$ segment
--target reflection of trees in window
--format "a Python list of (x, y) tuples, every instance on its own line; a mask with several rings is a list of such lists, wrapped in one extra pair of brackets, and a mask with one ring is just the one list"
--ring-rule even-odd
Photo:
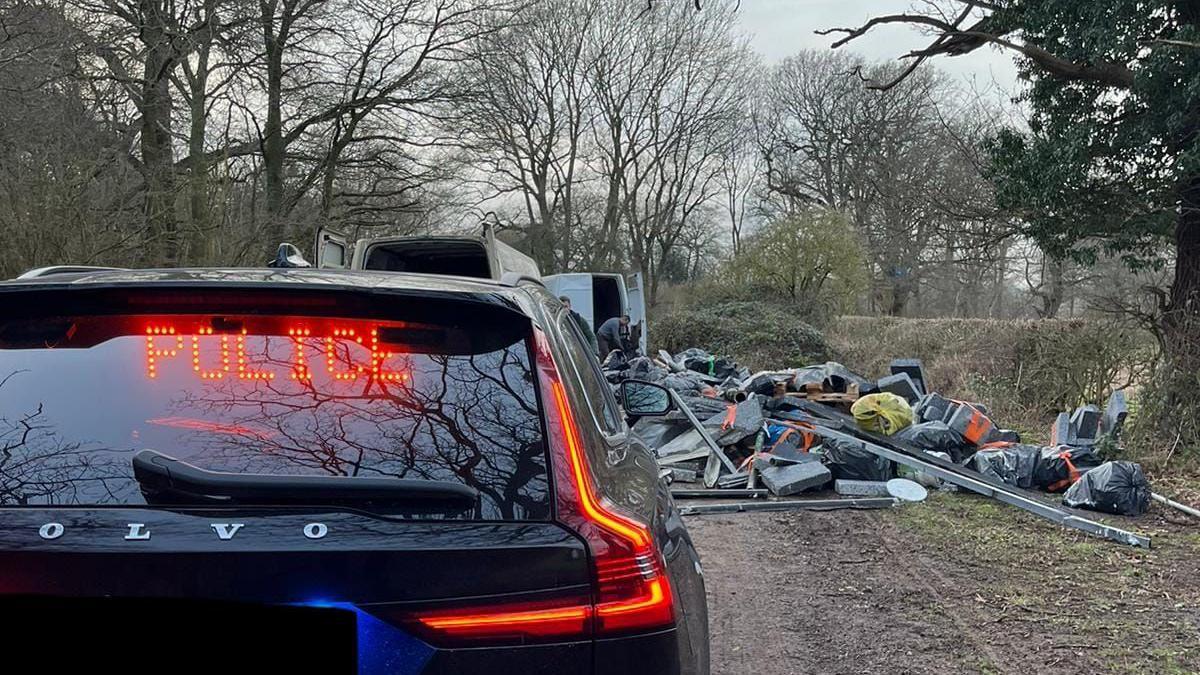
[[(309, 381), (288, 378), (251, 382), (231, 380), (207, 384), (199, 391), (186, 394), (174, 404), (178, 411), (218, 418), (226, 427), (226, 433), (194, 436), (202, 467), (242, 472), (319, 473), (350, 476), (380, 476), (459, 481), (481, 490), (485, 517), (522, 518), (542, 517), (548, 512), (545, 456), (532, 369), (523, 342), (503, 350), (479, 355), (410, 355), (393, 363), (405, 362), (409, 378), (403, 381), (382, 381), (364, 373), (352, 380), (337, 381), (320, 373)], [(258, 353), (250, 356), (257, 364), (276, 366), (291, 364), (291, 342), (264, 337)], [(344, 346), (335, 346), (335, 359), (340, 370), (348, 370), (354, 362)]]
[[(110, 455), (99, 456), (88, 444), (63, 441), (56, 432), (54, 424), (44, 412), (44, 405), (39, 403), (21, 411), (0, 411), (0, 505), (103, 503), (122, 501), (121, 490), (128, 487), (128, 474), (113, 464)], [(13, 371), (0, 380), (0, 388), (13, 385), (9, 382), (24, 371)]]

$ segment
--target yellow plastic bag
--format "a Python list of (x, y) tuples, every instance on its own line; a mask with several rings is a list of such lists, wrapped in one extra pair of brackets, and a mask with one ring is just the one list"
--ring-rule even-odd
[(851, 406), (851, 412), (861, 428), (873, 432), (891, 435), (911, 425), (913, 421), (912, 409), (905, 399), (895, 394), (883, 392), (862, 396)]

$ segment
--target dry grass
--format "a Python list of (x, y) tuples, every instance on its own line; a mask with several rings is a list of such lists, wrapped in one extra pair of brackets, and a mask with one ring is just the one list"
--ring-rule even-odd
[(1150, 337), (1132, 329), (1085, 321), (1008, 321), (961, 319), (910, 319), (852, 316), (835, 319), (826, 329), (827, 340), (848, 366), (872, 377), (886, 374), (891, 359), (901, 357), (922, 358), (932, 389), (956, 398), (985, 402), (999, 425), (1019, 430), (1031, 440), (1046, 440), (1051, 420), (1060, 411), (1088, 402), (1103, 404), (1111, 389), (1135, 387), (1149, 366), (1152, 355)]
[(1153, 537), (1153, 550), (1130, 548), (1051, 525), (1031, 515), (990, 500), (967, 495), (934, 494), (925, 504), (908, 505), (894, 512), (897, 523), (922, 537), (926, 556), (944, 565), (949, 582), (970, 588), (975, 600), (961, 610), (978, 612), (978, 620), (987, 622), (989, 635), (1028, 636), (1028, 645), (1039, 655), (1046, 654), (1065, 660), (1062, 664), (1045, 663), (1047, 669), (1079, 672), (1147, 673), (1186, 673), (1200, 670), (1200, 588), (1197, 584), (1200, 538), (1193, 525), (1168, 522), (1175, 516), (1156, 505), (1149, 515), (1136, 519), (1099, 517), (1118, 526), (1138, 530)]

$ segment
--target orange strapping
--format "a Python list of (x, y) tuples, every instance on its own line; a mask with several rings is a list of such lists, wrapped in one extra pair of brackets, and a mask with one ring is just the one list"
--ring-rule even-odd
[(753, 453), (741, 462), (738, 467), (739, 471), (743, 470), (753, 462), (755, 458), (759, 456), (762, 453)]
[(787, 427), (775, 442), (770, 446), (769, 451), (772, 451), (779, 445), (787, 438), (792, 434), (796, 433), (796, 429), (789, 427)]
[(1058, 453), (1057, 457), (1064, 460), (1068, 470), (1068, 477), (1052, 484), (1047, 488), (1051, 492), (1056, 492), (1069, 486), (1078, 481), (1082, 474), (1075, 466), (1071, 460), (1071, 455), (1069, 450), (1065, 450)]
[(816, 435), (806, 430), (813, 429), (813, 424), (802, 422), (790, 422), (778, 421), (778, 423), (786, 427), (784, 431), (776, 441), (772, 444), (768, 450), (770, 452), (787, 438), (797, 432), (802, 433), (803, 441), (800, 451), (806, 453), (810, 451), (816, 440)]
[(732, 427), (736, 418), (736, 404), (729, 404), (727, 407), (726, 415), (721, 427), (722, 430), (726, 430)]

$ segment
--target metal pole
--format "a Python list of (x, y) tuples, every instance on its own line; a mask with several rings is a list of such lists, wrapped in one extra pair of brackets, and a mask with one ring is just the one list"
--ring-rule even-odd
[(671, 489), (672, 496), (678, 499), (705, 498), (765, 498), (769, 496), (769, 491), (765, 489)]
[(738, 467), (724, 453), (721, 448), (712, 438), (699, 420), (682, 399), (682, 398), (675, 390), (669, 389), (669, 392), (674, 403), (684, 414), (700, 435), (712, 453), (715, 453), (719, 459), (730, 473), (738, 473)]
[(1200, 510), (1194, 508), (1174, 501), (1159, 494), (1151, 492), (1152, 499), (1191, 516), (1196, 518), (1200, 518)]
[(955, 485), (1018, 507), (1064, 526), (1079, 530), (1125, 544), (1147, 548), (1152, 547), (1150, 538), (1074, 515), (1060, 509), (1014, 491), (997, 487), (957, 471), (944, 468), (938, 464), (863, 440), (853, 435), (831, 430), (815, 423), (813, 432), (820, 436), (858, 445), (869, 452), (909, 467), (923, 471)]
[(737, 502), (733, 503), (688, 505), (679, 507), (681, 515), (698, 515), (712, 513), (730, 513), (764, 511), (823, 510), (832, 510), (848, 508), (864, 509), (888, 508), (896, 505), (897, 499), (889, 498), (822, 499)]

